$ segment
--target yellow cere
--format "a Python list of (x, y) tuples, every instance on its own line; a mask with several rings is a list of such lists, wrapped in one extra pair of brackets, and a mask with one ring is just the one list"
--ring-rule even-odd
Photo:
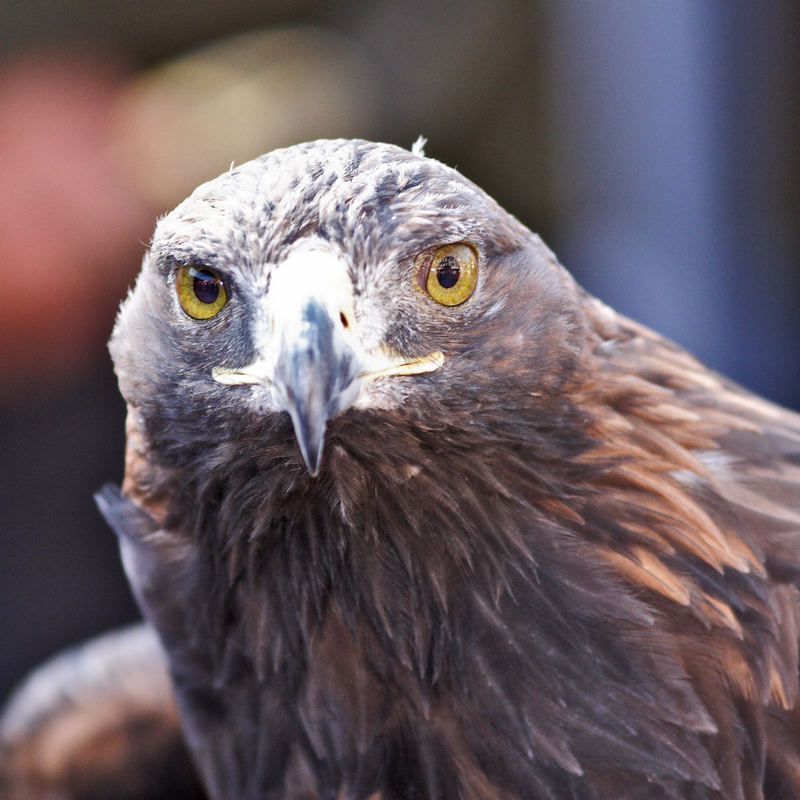
[(478, 271), (477, 254), (472, 247), (464, 243), (443, 245), (435, 250), (427, 268), (427, 276), (425, 280), (425, 288), (431, 297), (439, 303), (448, 306), (456, 306), (466, 301), (472, 294), (476, 286)]
[(212, 270), (191, 265), (184, 265), (178, 271), (176, 281), (176, 288), (179, 302), (182, 308), (190, 317), (200, 320), (208, 319), (216, 315), (226, 303), (228, 299), (227, 293), (223, 282)]

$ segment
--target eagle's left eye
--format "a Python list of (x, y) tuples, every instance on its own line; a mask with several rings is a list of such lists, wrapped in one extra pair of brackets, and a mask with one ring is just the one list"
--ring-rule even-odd
[(195, 319), (207, 319), (216, 315), (226, 303), (228, 298), (223, 280), (210, 269), (198, 267), (191, 265), (184, 265), (177, 271), (176, 286), (179, 302), (184, 311), (191, 317)]
[(431, 297), (441, 304), (448, 306), (458, 305), (466, 301), (472, 294), (476, 285), (478, 271), (477, 254), (471, 246), (464, 243), (443, 245), (436, 249), (423, 266), (419, 281)]

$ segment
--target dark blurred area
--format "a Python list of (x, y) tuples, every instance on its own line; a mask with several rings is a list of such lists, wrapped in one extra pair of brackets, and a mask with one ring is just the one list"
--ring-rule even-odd
[(122, 478), (124, 413), (105, 348), (117, 305), (133, 278), (156, 216), (168, 210), (198, 183), (274, 147), (323, 136), (358, 136), (409, 145), (421, 134), (428, 138), (427, 154), (457, 167), (541, 235), (584, 286), (620, 310), (662, 331), (741, 383), (786, 405), (800, 408), (800, 167), (800, 44), (797, 3), (666, 2), (551, 0), (524, 2), (306, 2), (235, 0), (223, 3), (3, 0), (0, 30), (0, 274), (4, 293), (0, 321), (0, 701), (29, 668), (61, 647), (137, 617), (109, 531), (94, 508), (92, 494), (103, 482)]

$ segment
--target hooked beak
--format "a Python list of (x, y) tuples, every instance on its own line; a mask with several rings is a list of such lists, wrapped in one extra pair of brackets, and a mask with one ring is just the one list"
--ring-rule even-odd
[(251, 384), (270, 385), (275, 403), (290, 415), (299, 449), (310, 475), (317, 476), (321, 468), (327, 424), (330, 419), (356, 402), (365, 381), (385, 375), (407, 375), (433, 371), (443, 364), (443, 355), (437, 351), (423, 358), (408, 359), (385, 348), (366, 353), (358, 339), (353, 308), (353, 288), (345, 262), (329, 249), (321, 244), (296, 249), (273, 272), (268, 299), (271, 336), (267, 352), (242, 369), (214, 368), (212, 374), (215, 380), (228, 385)]
[(358, 396), (361, 367), (355, 351), (344, 341), (342, 323), (334, 318), (318, 299), (309, 298), (299, 309), (300, 326), (297, 335), (282, 343), (277, 352), (272, 377), (274, 394), (279, 405), (290, 414), (300, 451), (311, 476), (319, 474), (327, 421), (350, 405)]

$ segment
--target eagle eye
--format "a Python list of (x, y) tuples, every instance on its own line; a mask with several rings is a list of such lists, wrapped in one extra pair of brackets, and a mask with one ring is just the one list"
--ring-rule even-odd
[(228, 298), (223, 280), (210, 269), (188, 265), (184, 265), (177, 271), (176, 286), (179, 303), (184, 311), (191, 317), (195, 319), (207, 319), (216, 315), (226, 303)]
[(420, 274), (420, 283), (432, 298), (439, 303), (448, 306), (458, 305), (466, 301), (473, 293), (477, 280), (478, 265), (476, 252), (471, 246), (464, 243), (456, 243), (438, 247), (424, 264)]

